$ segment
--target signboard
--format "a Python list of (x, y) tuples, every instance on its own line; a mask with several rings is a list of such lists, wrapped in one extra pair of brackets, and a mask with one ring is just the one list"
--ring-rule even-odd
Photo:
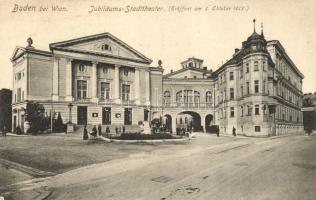
[(92, 117), (98, 117), (98, 113), (92, 113)]
[(121, 113), (116, 113), (115, 116), (117, 118), (121, 118)]

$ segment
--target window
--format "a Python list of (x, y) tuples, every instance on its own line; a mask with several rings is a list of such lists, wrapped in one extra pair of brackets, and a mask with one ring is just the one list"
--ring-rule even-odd
[(234, 99), (234, 88), (230, 88), (230, 98), (231, 100)]
[(194, 76), (192, 77), (195, 79), (198, 77)]
[(184, 76), (185, 80), (187, 77), (188, 76)]
[(122, 100), (125, 101), (129, 101), (130, 95), (130, 85), (123, 84), (122, 87)]
[(265, 90), (266, 80), (263, 80), (262, 92), (265, 93)]
[(197, 106), (199, 104), (200, 100), (200, 93), (198, 91), (194, 91), (194, 102)]
[(248, 111), (248, 116), (251, 116), (252, 112), (252, 110), (251, 106), (248, 105), (247, 107)]
[(250, 72), (249, 71), (249, 65), (250, 64), (246, 63), (246, 73)]
[(234, 72), (230, 72), (230, 80), (234, 80)]
[(17, 73), (16, 77), (17, 75), (17, 80), (20, 80), (21, 78), (21, 73), (19, 73), (21, 72)]
[(205, 94), (206, 98), (206, 103), (211, 103), (212, 101), (212, 95), (211, 91), (206, 92), (206, 96)]
[(128, 69), (124, 69), (123, 74), (125, 75), (123, 76), (128, 76), (129, 72), (129, 70)]
[(86, 68), (85, 65), (81, 64), (79, 64), (78, 69), (80, 72), (84, 72)]
[(108, 73), (108, 67), (104, 66), (103, 69), (103, 73), (106, 74)]
[(242, 80), (243, 76), (243, 67), (241, 67), (240, 72), (240, 77)]
[(21, 88), (18, 88), (17, 91), (17, 102), (20, 102), (21, 100)]
[(244, 113), (244, 108), (245, 107), (241, 106), (241, 117), (243, 117)]
[(102, 50), (105, 51), (111, 51), (111, 46), (110, 46), (107, 44), (103, 44), (101, 47)]
[(254, 71), (259, 71), (258, 61), (255, 61), (254, 64)]
[(170, 100), (171, 94), (170, 96), (170, 91), (165, 91), (164, 94), (164, 103), (165, 105), (169, 105), (170, 104)]
[(87, 96), (87, 81), (85, 80), (77, 80), (77, 98), (80, 99), (85, 99)]
[(266, 71), (265, 62), (266, 61), (263, 61), (262, 66), (263, 71)]
[(260, 113), (259, 105), (255, 105), (255, 115), (259, 115), (260, 114), (259, 111)]
[(247, 92), (247, 94), (250, 94), (250, 89), (249, 82), (246, 82)]
[(261, 126), (255, 126), (255, 132), (260, 132), (261, 130)]
[(254, 87), (255, 90), (255, 93), (259, 93), (259, 81), (257, 80), (254, 81), (255, 87), (254, 85), (255, 89)]
[(233, 118), (234, 116), (234, 107), (230, 107), (230, 117)]
[(101, 99), (104, 99), (109, 100), (110, 98), (110, 83), (102, 82), (101, 83)]
[(240, 88), (241, 96), (242, 98), (243, 96), (243, 86), (242, 84)]

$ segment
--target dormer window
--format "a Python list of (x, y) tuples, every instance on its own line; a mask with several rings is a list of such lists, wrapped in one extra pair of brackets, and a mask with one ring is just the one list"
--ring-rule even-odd
[(79, 64), (78, 69), (80, 72), (84, 72), (86, 69), (85, 65), (81, 64)]
[(103, 44), (101, 47), (102, 50), (105, 51), (111, 51), (111, 46), (107, 44)]

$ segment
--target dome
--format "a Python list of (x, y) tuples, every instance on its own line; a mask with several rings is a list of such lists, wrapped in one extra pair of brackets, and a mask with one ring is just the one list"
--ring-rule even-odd
[(264, 36), (259, 34), (255, 32), (253, 32), (253, 34), (247, 38), (247, 41), (256, 40), (264, 40)]

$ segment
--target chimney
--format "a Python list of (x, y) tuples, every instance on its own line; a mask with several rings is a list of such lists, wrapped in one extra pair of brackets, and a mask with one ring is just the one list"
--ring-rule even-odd
[(203, 67), (203, 71), (204, 69), (206, 72), (207, 68), (208, 67)]
[(236, 53), (240, 50), (238, 48), (235, 48), (235, 53)]
[(170, 73), (173, 73), (173, 70), (171, 68)]

